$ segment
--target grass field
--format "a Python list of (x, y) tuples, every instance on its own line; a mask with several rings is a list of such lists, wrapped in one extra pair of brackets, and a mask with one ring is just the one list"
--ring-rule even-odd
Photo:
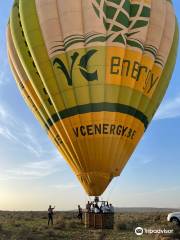
[[(153, 240), (180, 240), (180, 227), (175, 226), (171, 223), (167, 223), (166, 219), (168, 212), (131, 212), (115, 213), (115, 219), (114, 230), (91, 230), (85, 229), (83, 224), (81, 224), (77, 218), (75, 212), (55, 212), (54, 217), (54, 226), (47, 227), (47, 212), (8, 212), (0, 211), (0, 240), (69, 240), (116, 240), (120, 239), (133, 240), (139, 239), (146, 240), (152, 239)], [(134, 231), (137, 226), (148, 229), (174, 229), (174, 234), (168, 235), (164, 235), (156, 234), (152, 235), (148, 234), (144, 234), (143, 236), (136, 236)]]

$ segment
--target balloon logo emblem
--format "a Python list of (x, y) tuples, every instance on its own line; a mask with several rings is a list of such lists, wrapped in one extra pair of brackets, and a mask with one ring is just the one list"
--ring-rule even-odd
[[(84, 78), (88, 81), (91, 81), (98, 80), (98, 76), (97, 71), (90, 73), (87, 68), (88, 66), (88, 62), (90, 59), (97, 51), (97, 50), (92, 49), (94, 50), (90, 50), (84, 55), (80, 58), (79, 67), (79, 69)], [(67, 82), (69, 86), (72, 86), (73, 82), (72, 77), (73, 69), (75, 65), (75, 63), (80, 53), (76, 52), (71, 56), (71, 60), (70, 73), (65, 65), (61, 59), (57, 58), (53, 61), (53, 65), (57, 65), (57, 68), (61, 70), (64, 74), (66, 76)]]
[[(127, 36), (131, 36), (140, 32), (140, 28), (147, 26), (149, 21), (150, 13), (150, 8), (149, 8), (141, 3), (140, 4), (136, 3), (135, 7), (130, 11), (130, 7), (129, 0), (118, 1), (116, 0), (109, 1), (101, 0), (95, 0), (93, 3), (93, 7), (97, 16), (102, 20), (105, 28), (107, 32), (107, 39), (110, 38), (114, 42), (116, 42), (124, 44), (126, 43)], [(127, 28), (129, 29), (127, 34)], [(130, 22), (130, 18), (132, 18), (131, 20)]]

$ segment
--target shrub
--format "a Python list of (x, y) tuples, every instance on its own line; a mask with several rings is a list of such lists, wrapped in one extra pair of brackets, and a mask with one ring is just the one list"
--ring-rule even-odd
[(66, 223), (64, 222), (60, 222), (62, 223), (55, 224), (53, 228), (56, 229), (62, 230), (66, 228)]
[(136, 221), (132, 219), (131, 221), (127, 222), (125, 222), (121, 221), (116, 223), (115, 226), (116, 230), (118, 231), (125, 230), (123, 231), (127, 230), (130, 231), (134, 231), (134, 230), (138, 225)]
[(65, 221), (65, 220), (64, 216), (60, 215), (55, 219), (54, 223), (55, 221), (55, 224), (61, 223)]
[(68, 228), (73, 229), (71, 228), (75, 229), (75, 228), (79, 229), (80, 225), (78, 222), (74, 221), (68, 221), (66, 225), (67, 229), (70, 229)]
[(125, 223), (117, 222), (115, 225), (116, 230), (120, 231), (121, 230), (127, 230), (127, 225)]
[(12, 239), (14, 240), (17, 239), (26, 240), (32, 236), (32, 234), (29, 228), (25, 226), (23, 227), (21, 227), (21, 229), (15, 233), (15, 234)]
[(105, 233), (101, 233), (98, 238), (98, 240), (105, 240), (106, 238), (106, 237)]
[(21, 227), (21, 224), (20, 223), (16, 223), (15, 222), (14, 227)]
[(161, 219), (161, 215), (160, 214), (153, 217), (153, 222), (159, 222)]
[(50, 228), (47, 232), (47, 236), (50, 237), (56, 237), (56, 236), (55, 232), (51, 229)]

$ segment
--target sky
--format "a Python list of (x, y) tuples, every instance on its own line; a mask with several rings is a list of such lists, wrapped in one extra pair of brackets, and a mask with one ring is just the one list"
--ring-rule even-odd
[[(49, 204), (55, 205), (58, 210), (70, 210), (76, 208), (78, 203), (84, 206), (88, 198), (78, 181), (64, 160), (57, 152), (54, 146), (50, 141), (47, 136), (25, 104), (17, 88), (9, 67), (6, 51), (6, 27), (13, 0), (7, 0), (5, 1), (0, 1), (0, 41), (1, 45), (0, 52), (0, 210), (46, 210)], [(179, 49), (177, 61), (172, 80), (165, 97), (149, 127), (128, 163), (120, 176), (113, 181), (103, 195), (102, 198), (108, 200), (118, 207), (157, 207), (180, 208), (180, 131), (180, 86), (179, 82), (180, 68), (180, 51)], [(174, 4), (176, 11), (179, 24), (180, 22), (180, 0), (174, 0)]]

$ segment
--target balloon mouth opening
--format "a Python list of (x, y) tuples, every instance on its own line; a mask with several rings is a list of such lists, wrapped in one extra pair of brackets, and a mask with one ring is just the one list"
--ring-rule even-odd
[(101, 196), (111, 181), (113, 177), (112, 178), (112, 174), (108, 173), (90, 172), (88, 173), (78, 174), (77, 176), (84, 188), (87, 194), (91, 197), (97, 197)]

